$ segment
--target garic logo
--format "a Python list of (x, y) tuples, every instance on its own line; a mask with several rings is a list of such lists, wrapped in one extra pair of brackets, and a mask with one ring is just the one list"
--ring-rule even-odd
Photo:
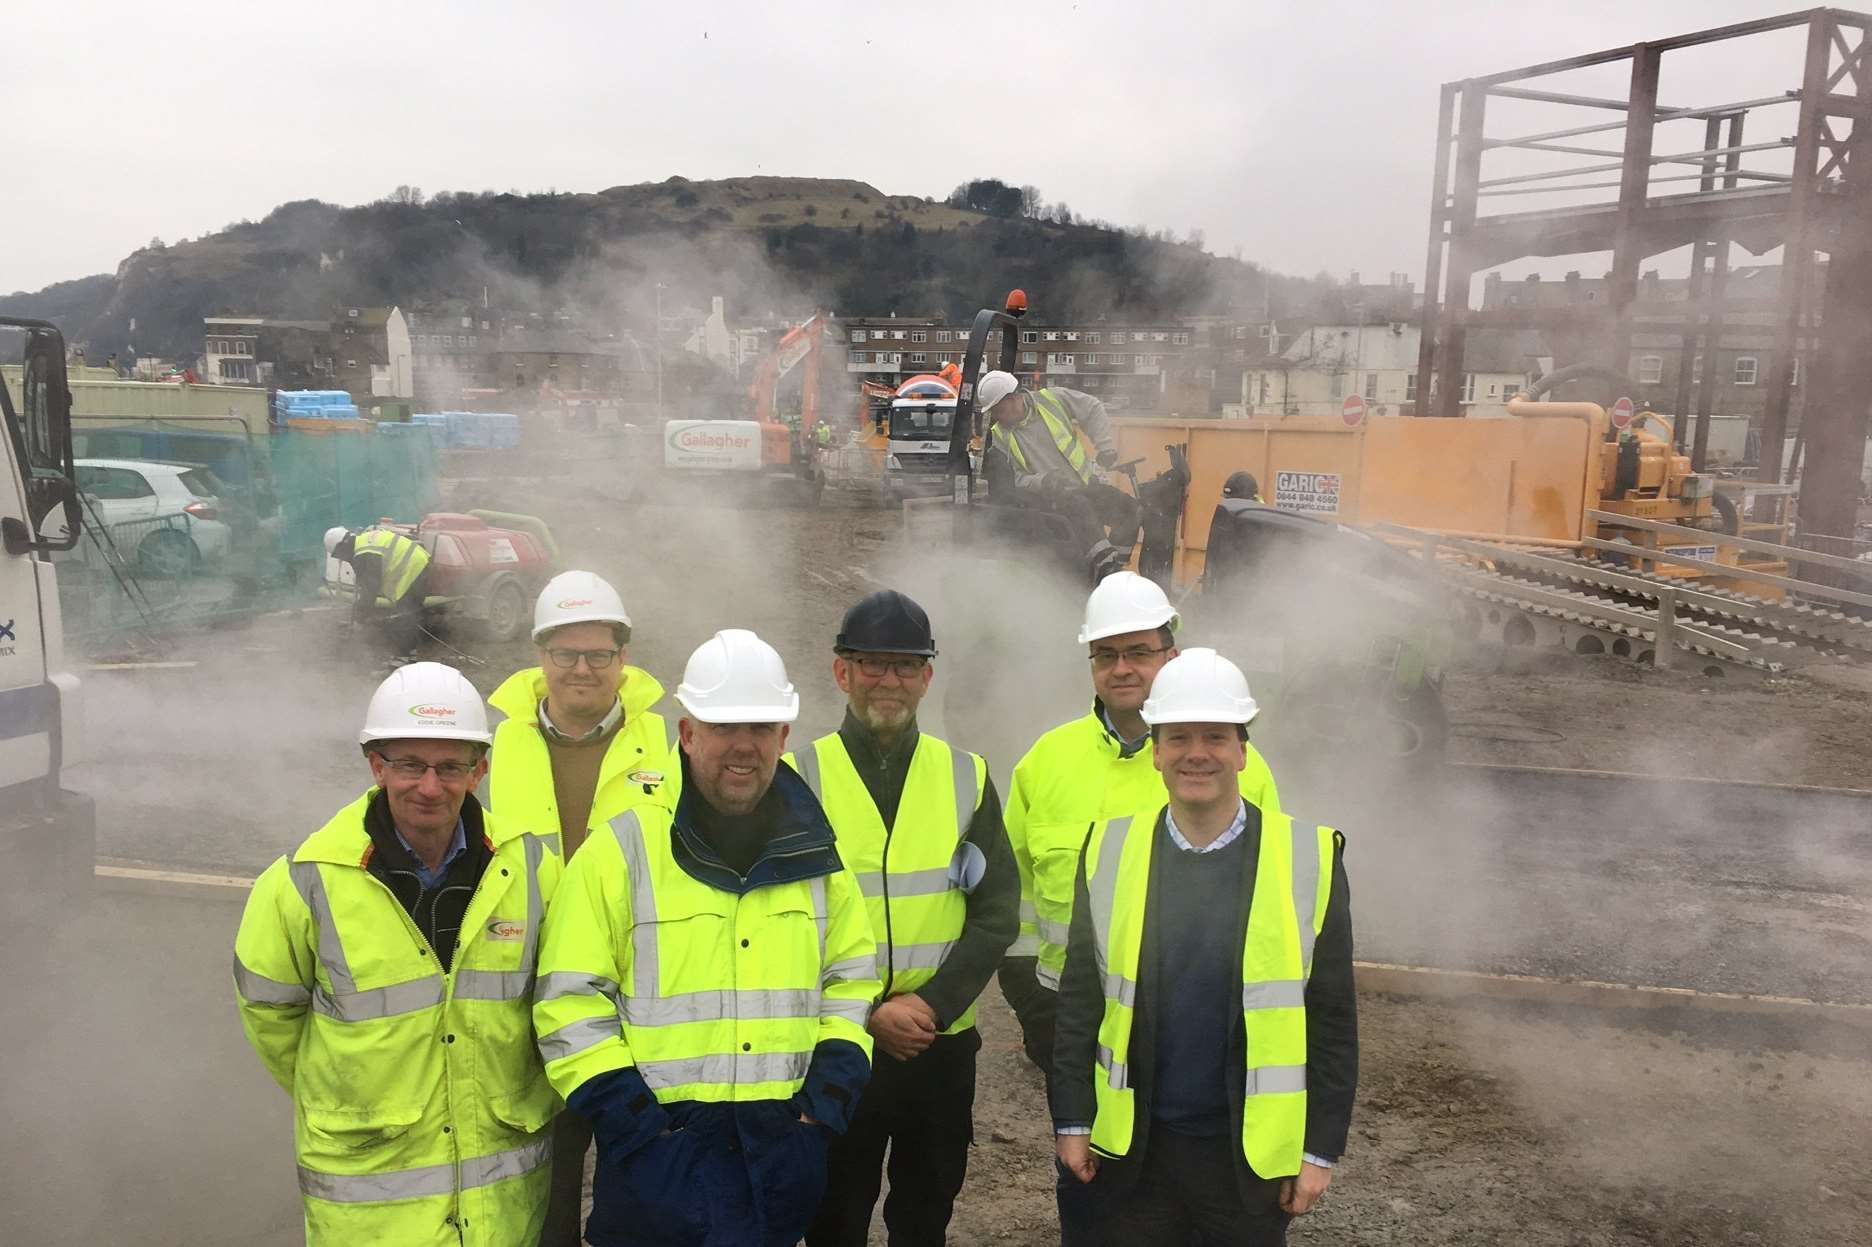
[(11, 657), (15, 655), (16, 649), (14, 643), (16, 639), (15, 629), (17, 620), (10, 618), (0, 625), (0, 657)]

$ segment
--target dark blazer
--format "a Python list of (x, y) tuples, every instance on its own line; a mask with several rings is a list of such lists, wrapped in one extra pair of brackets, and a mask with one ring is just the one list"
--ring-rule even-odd
[[(1357, 1077), (1357, 1026), (1349, 890), (1343, 862), (1345, 839), (1337, 834), (1329, 897), (1305, 996), (1307, 1029), (1307, 1118), (1304, 1151), (1336, 1160), (1345, 1150)], [(1104, 1006), (1088, 898), (1084, 850), (1077, 877), (1066, 964), (1059, 991), (1054, 1077), (1049, 1091), (1055, 1125), (1090, 1124), (1094, 1121), (1097, 1034)], [(1129, 1061), (1136, 1106), (1133, 1143), (1126, 1158), (1101, 1160), (1099, 1181), (1124, 1186), (1136, 1181), (1149, 1140), (1156, 1033), (1162, 1019), (1154, 987), (1158, 931), (1149, 914), (1177, 900), (1160, 895), (1161, 853), (1180, 851), (1168, 843), (1161, 810), (1151, 831), (1157, 837), (1147, 895)], [(1260, 811), (1249, 803), (1241, 900), (1231, 922), (1216, 924), (1217, 937), (1231, 940), (1239, 983), (1241, 955), (1254, 886), (1261, 830)], [(1239, 1140), (1246, 1066), (1245, 1029), (1239, 1010), (1232, 1014), (1228, 1084), (1216, 1092), (1229, 1098), (1235, 1139)], [(1238, 1145), (1230, 1147), (1246, 1192), (1257, 1181)]]

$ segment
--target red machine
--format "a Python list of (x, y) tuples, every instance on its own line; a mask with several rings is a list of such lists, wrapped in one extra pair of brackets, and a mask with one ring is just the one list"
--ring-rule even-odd
[[(546, 524), (535, 517), (488, 511), (464, 513), (430, 512), (416, 526), (380, 521), (380, 525), (416, 539), (431, 556), (424, 611), (474, 621), (494, 640), (513, 640), (528, 633), (534, 599), (555, 570), (558, 552)], [(326, 585), (338, 596), (354, 593), (352, 567), (328, 555), (325, 573)]]

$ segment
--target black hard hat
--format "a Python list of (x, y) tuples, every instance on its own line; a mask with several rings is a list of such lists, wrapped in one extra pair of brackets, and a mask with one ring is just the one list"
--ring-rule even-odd
[(934, 657), (936, 653), (927, 612), (911, 598), (894, 590), (881, 590), (864, 598), (846, 612), (835, 642), (835, 650), (901, 654)]
[(1240, 470), (1233, 473), (1227, 478), (1222, 491), (1222, 497), (1229, 498), (1253, 500), (1259, 497), (1259, 485), (1254, 475), (1246, 470)]

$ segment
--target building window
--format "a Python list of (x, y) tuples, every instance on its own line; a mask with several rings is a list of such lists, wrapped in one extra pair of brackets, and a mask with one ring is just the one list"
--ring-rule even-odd
[(355, 369), (357, 366), (357, 361), (354, 359), (347, 359), (345, 365), (346, 369)]
[(866, 331), (862, 329), (854, 329), (851, 333), (851, 343), (856, 344), (863, 343), (866, 339)]
[(858, 351), (850, 353), (850, 359), (852, 363), (863, 364), (868, 362), (869, 352)]
[(1692, 378), (1694, 383), (1700, 383), (1703, 371), (1703, 357), (1701, 353), (1697, 353), (1693, 358), (1692, 371)]
[(1758, 369), (1758, 359), (1754, 356), (1737, 356), (1734, 362), (1732, 377), (1733, 384), (1737, 386), (1752, 386), (1757, 383)]
[(1057, 331), (1045, 331), (1043, 336), (1045, 341), (1051, 342), (1059, 340), (1061, 334)]
[(1037, 331), (1023, 331), (1021, 334), (1021, 343), (1026, 344), (1036, 343), (1039, 340)]
[(470, 347), (474, 347), (478, 345), (478, 335), (470, 335), (468, 338), (468, 344)]
[(1342, 398), (1344, 394), (1344, 374), (1336, 371), (1329, 375), (1329, 398), (1336, 399)]
[(1801, 377), (1802, 367), (1802, 360), (1797, 356), (1792, 362), (1790, 378), (1790, 386), (1799, 386)]
[(901, 329), (892, 331), (892, 337), (896, 340), (903, 340), (905, 337), (905, 331)]
[(1148, 357), (1145, 355), (1140, 354), (1134, 356), (1134, 366), (1140, 367), (1148, 365)]
[(1020, 355), (1020, 363), (1024, 365), (1033, 365), (1037, 363), (1037, 352), (1022, 352)]
[(1063, 335), (1064, 340), (1075, 342), (1079, 340), (1080, 334), (1076, 331), (1066, 331)]
[(947, 330), (937, 330), (935, 340), (939, 343), (945, 343), (951, 341), (951, 331)]
[(927, 331), (910, 331), (909, 340), (914, 343), (927, 342)]
[(1498, 383), (1490, 383), (1488, 389), (1488, 399), (1494, 400), (1499, 398), (1499, 392), (1500, 388)]
[(1378, 377), (1376, 373), (1368, 373), (1364, 380), (1363, 397), (1368, 400), (1376, 400), (1378, 387)]
[(1465, 404), (1474, 403), (1475, 378), (1474, 374), (1465, 374), (1459, 401)]
[(909, 356), (909, 363), (916, 365), (921, 365), (927, 363), (927, 355), (924, 353), (911, 353)]
[(1663, 358), (1652, 353), (1640, 356), (1638, 368), (1638, 381), (1642, 384), (1656, 384), (1662, 381)]
[(1168, 334), (1165, 332), (1154, 332), (1152, 335), (1152, 341), (1162, 342), (1168, 340)]
[(1088, 344), (1093, 345), (1099, 345), (1101, 342), (1101, 333), (1098, 331), (1090, 331), (1085, 334), (1085, 339)]
[(1405, 387), (1404, 402), (1414, 402), (1417, 398), (1417, 373), (1407, 373)]
[(1184, 345), (1188, 345), (1189, 336), (1187, 332), (1179, 332), (1172, 335), (1172, 340), (1173, 344)]
[(1087, 367), (1099, 365), (1100, 357), (1094, 353), (1088, 353), (1083, 360)]
[(1052, 357), (1052, 363), (1056, 365), (1073, 365), (1076, 357), (1072, 354), (1054, 354)]

